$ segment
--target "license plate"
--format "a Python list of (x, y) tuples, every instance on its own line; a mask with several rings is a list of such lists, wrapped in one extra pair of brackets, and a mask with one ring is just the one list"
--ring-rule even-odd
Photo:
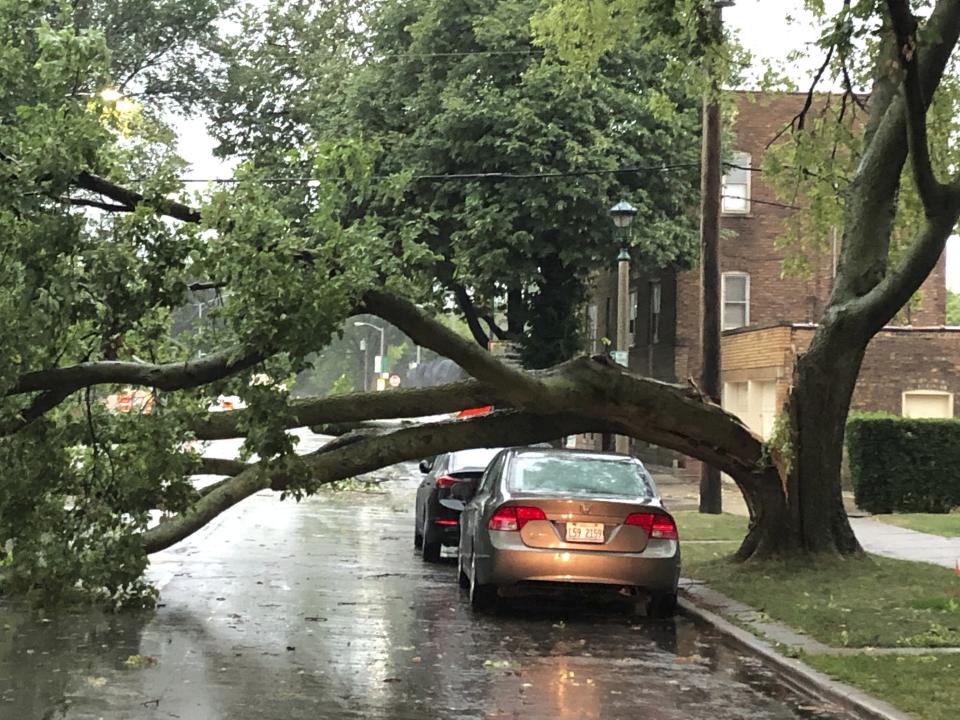
[(604, 524), (600, 523), (566, 523), (566, 542), (594, 543), (602, 543), (605, 541), (604, 534)]

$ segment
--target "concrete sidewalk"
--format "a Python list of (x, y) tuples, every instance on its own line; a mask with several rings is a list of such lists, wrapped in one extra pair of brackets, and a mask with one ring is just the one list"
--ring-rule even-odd
[[(930, 563), (954, 569), (960, 559), (960, 538), (951, 538), (919, 532), (884, 523), (865, 516), (856, 507), (851, 493), (844, 493), (844, 501), (850, 515), (850, 523), (861, 545), (867, 552), (891, 558)], [(699, 489), (697, 482), (671, 474), (668, 469), (662, 470), (657, 468), (652, 474), (667, 508), (674, 511), (693, 510), (698, 509)], [(745, 516), (749, 515), (740, 491), (731, 483), (724, 483), (722, 494), (723, 512)]]
[(862, 546), (866, 551), (879, 555), (892, 558), (930, 563), (954, 569), (960, 559), (960, 538), (951, 538), (910, 530), (885, 523), (866, 517), (851, 517), (850, 522)]

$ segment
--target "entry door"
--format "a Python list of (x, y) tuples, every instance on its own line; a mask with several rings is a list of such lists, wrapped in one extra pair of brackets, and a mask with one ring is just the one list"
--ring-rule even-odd
[(757, 421), (755, 429), (765, 441), (773, 435), (777, 413), (776, 400), (776, 383), (772, 381), (751, 382), (752, 405), (755, 409)]

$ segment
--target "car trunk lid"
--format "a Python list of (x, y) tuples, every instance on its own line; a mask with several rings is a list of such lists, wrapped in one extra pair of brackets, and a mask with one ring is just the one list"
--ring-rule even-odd
[(643, 552), (649, 539), (647, 530), (641, 525), (625, 524), (627, 517), (635, 513), (667, 514), (654, 500), (637, 500), (586, 498), (571, 499), (565, 498), (545, 498), (540, 495), (514, 496), (509, 504), (539, 508), (546, 516), (546, 520), (530, 520), (520, 530), (521, 539), (527, 546), (535, 548), (565, 550), (617, 552)]

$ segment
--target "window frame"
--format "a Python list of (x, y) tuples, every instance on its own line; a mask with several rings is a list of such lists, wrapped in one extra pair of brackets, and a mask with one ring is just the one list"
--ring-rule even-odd
[[(750, 326), (750, 314), (751, 280), (750, 273), (743, 271), (730, 271), (721, 273), (721, 331), (732, 330)], [(727, 327), (726, 321), (727, 291), (727, 279), (731, 277), (739, 277), (745, 279), (744, 295), (744, 301), (732, 300), (730, 302), (744, 305), (744, 324), (736, 327)]]
[(745, 187), (743, 209), (727, 207), (726, 189), (729, 185), (727, 172), (722, 174), (721, 181), (721, 188), (720, 209), (722, 215), (739, 216), (750, 215), (752, 207), (751, 201), (752, 195), (752, 154), (742, 151), (734, 151), (731, 155), (730, 164), (746, 168), (744, 171), (746, 183), (734, 183), (733, 185)]
[(660, 343), (660, 323), (662, 312), (662, 281), (659, 279), (649, 281), (649, 301), (648, 334), (648, 343), (652, 345)]

